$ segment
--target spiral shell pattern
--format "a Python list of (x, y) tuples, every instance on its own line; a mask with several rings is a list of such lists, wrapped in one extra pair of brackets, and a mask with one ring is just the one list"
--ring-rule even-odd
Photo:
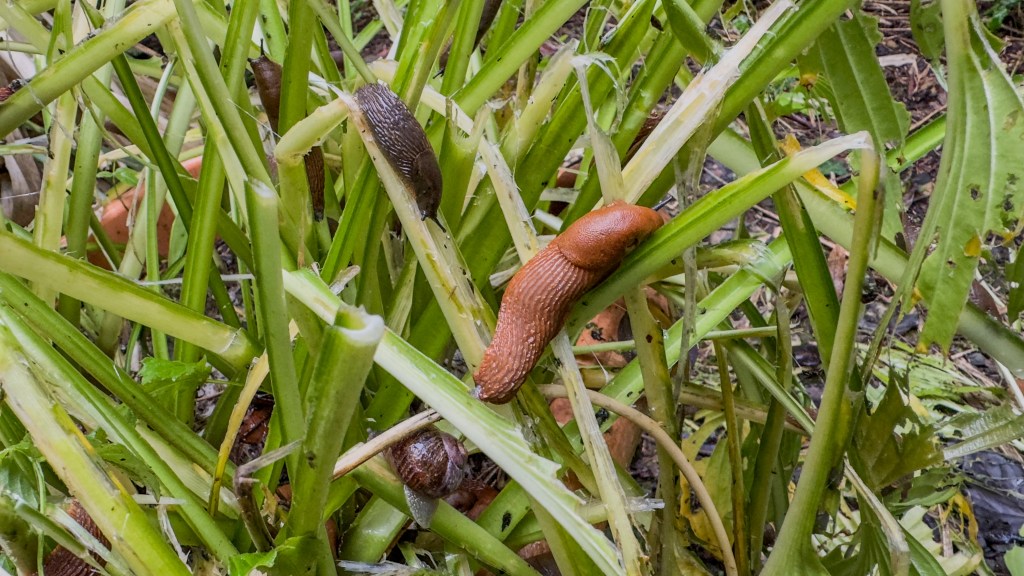
[(390, 447), (385, 453), (387, 459), (405, 485), (419, 494), (433, 498), (443, 498), (456, 490), (464, 479), (467, 454), (461, 442), (454, 437), (435, 428), (427, 428), (416, 432)]

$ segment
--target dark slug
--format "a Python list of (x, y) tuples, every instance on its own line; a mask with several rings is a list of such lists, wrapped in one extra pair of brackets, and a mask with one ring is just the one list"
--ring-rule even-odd
[(617, 268), (627, 251), (649, 236), (663, 224), (662, 217), (653, 209), (616, 202), (582, 216), (522, 267), (512, 278), (501, 302), (495, 335), (473, 377), (478, 387), (476, 396), (483, 401), (501, 404), (511, 400), (541, 356), (545, 347), (562, 327), (574, 302)]
[[(259, 58), (249, 60), (254, 76), (257, 91), (268, 117), (272, 129), (276, 134), (278, 130), (282, 80), (282, 67), (262, 54)], [(325, 184), (324, 163), (322, 151), (319, 146), (314, 146), (306, 155), (304, 159), (304, 165), (311, 197), (311, 201), (314, 218), (318, 221), (322, 220), (324, 212), (324, 192)]]
[(442, 176), (436, 155), (430, 144), (422, 127), (407, 106), (388, 86), (379, 83), (366, 85), (356, 91), (355, 97), (370, 126), (373, 135), (389, 164), (407, 180), (414, 190), (417, 205), (423, 220), (430, 218), (437, 221), (437, 211), (440, 205), (442, 189)]

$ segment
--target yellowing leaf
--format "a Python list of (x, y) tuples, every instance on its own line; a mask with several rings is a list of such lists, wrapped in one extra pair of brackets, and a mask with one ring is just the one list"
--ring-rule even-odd
[(970, 238), (964, 248), (964, 255), (970, 258), (976, 258), (980, 257), (982, 244), (979, 236), (976, 234)]
[[(803, 174), (803, 178), (813, 187), (830, 199), (840, 204), (849, 211), (855, 210), (856, 206), (856, 200), (851, 196), (836, 186), (827, 178), (823, 174), (819, 169), (816, 168)], [(785, 138), (779, 143), (781, 149), (788, 157), (798, 152), (802, 149), (797, 139), (791, 134), (787, 134)]]

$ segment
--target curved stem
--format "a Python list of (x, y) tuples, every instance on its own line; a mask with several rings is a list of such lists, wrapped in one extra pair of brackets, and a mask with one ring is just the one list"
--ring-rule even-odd
[[(634, 408), (595, 391), (587, 390), (588, 396), (593, 404), (624, 417), (652, 436), (660, 448), (666, 451), (693, 489), (700, 504), (705, 510), (723, 556), (722, 560), (727, 574), (731, 576), (738, 574), (727, 531), (708, 490), (697, 472), (685, 455), (672, 439), (660, 426), (656, 421)], [(555, 398), (568, 397), (565, 387), (558, 385), (542, 385), (537, 388), (547, 397)]]

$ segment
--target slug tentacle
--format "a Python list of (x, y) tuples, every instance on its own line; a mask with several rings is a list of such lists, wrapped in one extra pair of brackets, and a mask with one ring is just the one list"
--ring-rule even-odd
[(385, 84), (369, 84), (356, 91), (355, 97), (386, 160), (408, 183), (413, 189), (417, 205), (423, 219), (430, 218), (437, 221), (437, 210), (440, 205), (442, 189), (442, 174), (435, 154), (422, 127), (402, 100)]
[(510, 401), (543, 353), (545, 347), (562, 327), (574, 302), (601, 281), (617, 267), (627, 250), (646, 238), (663, 223), (662, 217), (649, 208), (614, 203), (582, 217), (528, 262), (514, 276), (505, 292), (499, 312), (495, 335), (474, 375), (478, 388), (478, 398), (486, 402), (503, 403)]

